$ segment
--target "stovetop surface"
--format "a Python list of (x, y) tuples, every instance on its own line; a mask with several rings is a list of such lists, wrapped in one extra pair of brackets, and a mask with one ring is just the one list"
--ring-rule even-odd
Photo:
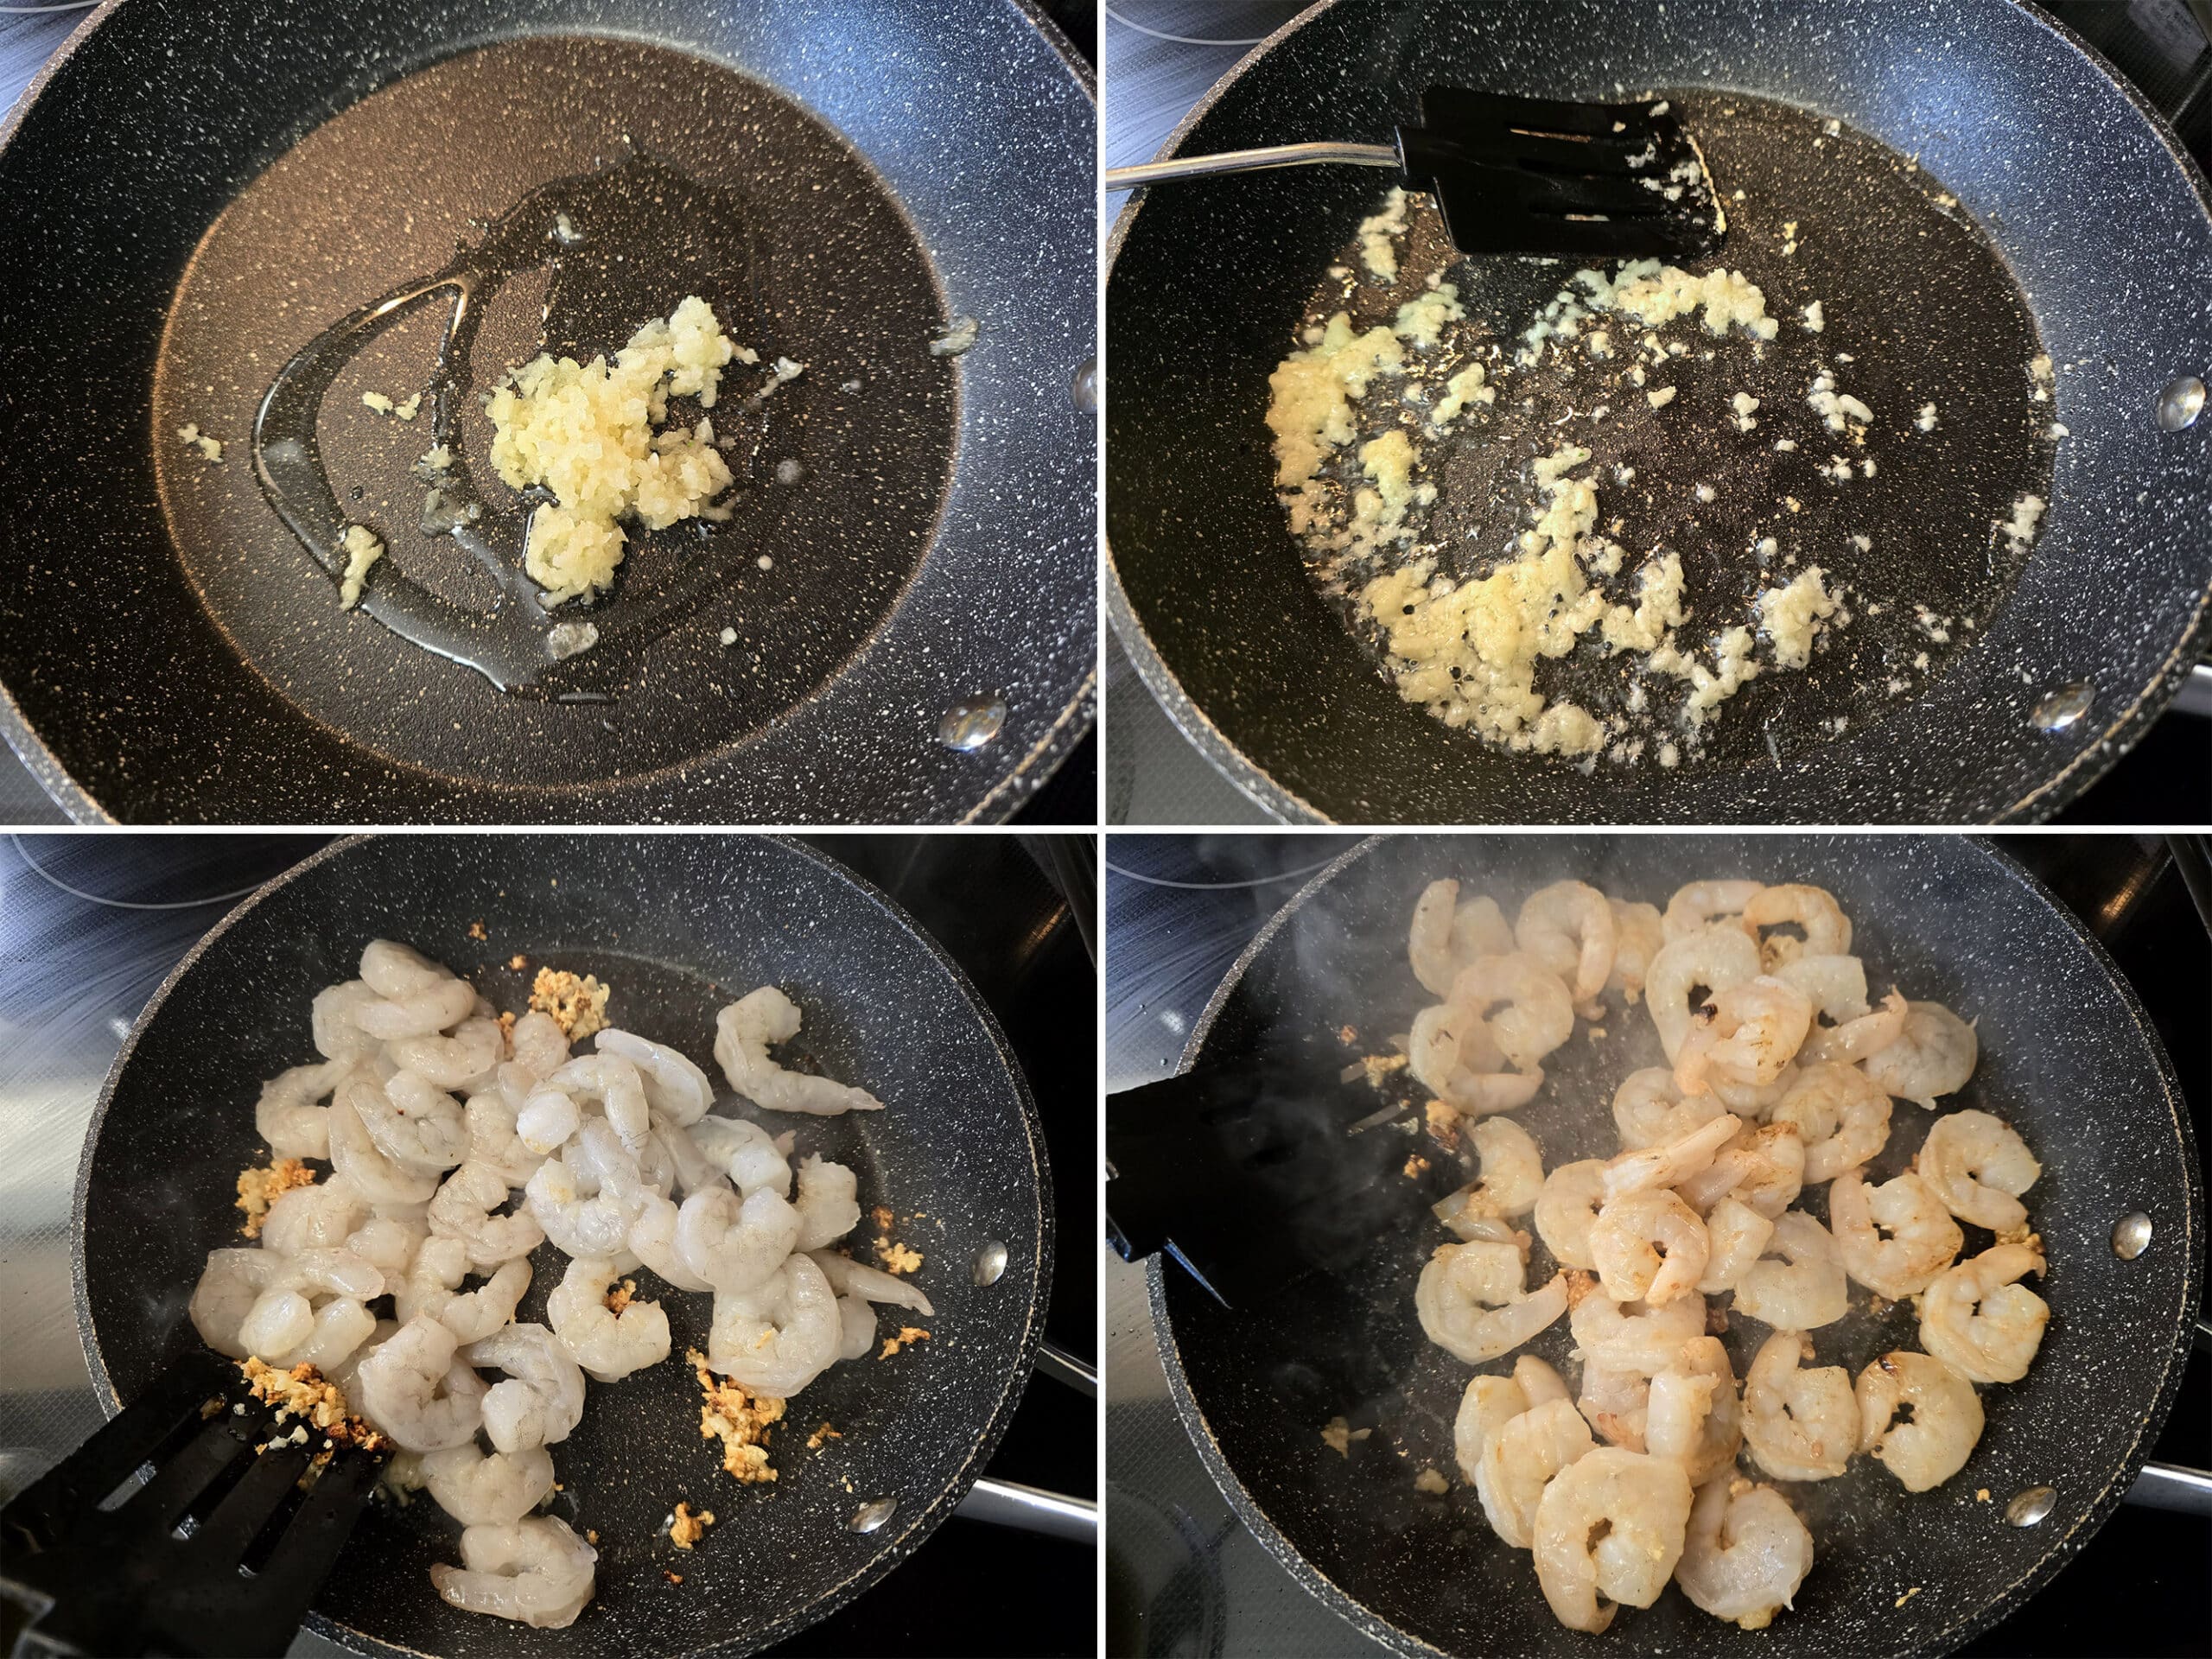
[[(324, 836), (108, 835), (0, 837), (0, 1499), (10, 1496), (100, 1425), (72, 1311), (70, 1219), (79, 1155), (99, 1086), (140, 1008), (171, 968), (234, 899), (324, 842)], [(1095, 1357), (1097, 1300), (1088, 1243), (1095, 1213), (1095, 976), (1082, 938), (1026, 836), (831, 836), (810, 840), (900, 903), (966, 970), (1020, 1058), (1039, 1108), (1052, 1164), (1059, 1236), (1046, 1330), (1049, 1340), (1086, 1360)], [(1095, 1554), (1085, 1546), (956, 1517), (876, 1587), (774, 1650), (791, 1654), (1088, 1654), (1096, 1648)], [(1079, 1497), (1096, 1497), (1096, 1410), (1091, 1399), (1041, 1376), (1029, 1385), (988, 1473)], [(343, 1649), (303, 1632), (292, 1653), (334, 1656)], [(1095, 841), (1069, 838), (1086, 859)]]
[[(1168, 1397), (1140, 1267), (1121, 1261), (1107, 1250), (1107, 1548), (1109, 1651), (1199, 1659), (1207, 1655), (1355, 1656), (1385, 1652), (1310, 1596), (1238, 1522), (1200, 1462)], [(1194, 1020), (1245, 944), (1314, 872), (1358, 838), (1331, 834), (1177, 836), (1116, 833), (1106, 838), (1107, 1005), (1103, 1077), (1109, 1093), (1172, 1074)], [(2008, 1656), (2201, 1655), (2212, 1650), (2212, 1601), (2205, 1588), (2212, 1520), (2125, 1505), (2042, 1593), (1963, 1651)], [(2175, 1065), (2193, 1114), (2200, 1157), (2212, 1152), (2212, 944), (2177, 874), (2167, 868), (2148, 888), (2132, 921), (2105, 943), (2145, 1004)], [(2113, 893), (2149, 874), (2164, 849), (2153, 837), (2041, 835), (1995, 837), (1996, 844), (2039, 874), (2092, 927)], [(2195, 1359), (2153, 1458), (2195, 1468), (2212, 1467), (2212, 1358)]]

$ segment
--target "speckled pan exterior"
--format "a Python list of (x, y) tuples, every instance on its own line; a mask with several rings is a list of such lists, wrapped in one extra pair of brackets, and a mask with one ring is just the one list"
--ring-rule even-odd
[[(1825, 885), (1852, 918), (1870, 980), (1980, 1018), (1980, 1063), (1967, 1090), (1942, 1103), (1993, 1110), (2017, 1125), (2044, 1167), (2025, 1200), (2050, 1255), (2050, 1325), (2024, 1382), (1981, 1390), (1987, 1427), (1965, 1470), (1933, 1492), (1914, 1497), (1866, 1457), (1836, 1480), (1783, 1487), (1814, 1532), (1815, 1562), (1794, 1605), (1764, 1631), (1745, 1632), (1702, 1614), (1671, 1586), (1650, 1610), (1624, 1609), (1599, 1644), (1642, 1654), (1863, 1656), (1948, 1652), (2045, 1583), (2118, 1505), (2158, 1434), (2182, 1377), (2201, 1293), (2204, 1200), (2185, 1103), (2147, 1016), (2100, 945), (2026, 872), (1989, 848), (1962, 837), (1381, 837), (1351, 849), (1312, 881), (1251, 943), (1194, 1027), (1183, 1064), (1284, 1066), (1300, 1077), (1332, 1077), (1345, 1053), (1336, 1030), (1350, 1021), (1376, 1047), (1427, 1001), (1404, 961), (1407, 919), (1426, 882), (1449, 874), (1513, 912), (1529, 891), (1568, 875), (1660, 905), (1685, 880), (1725, 875)], [(1527, 1555), (1499, 1542), (1453, 1465), (1452, 1420), (1472, 1370), (1425, 1339), (1412, 1311), (1418, 1250), (1293, 1287), (1295, 1305), (1225, 1313), (1183, 1273), (1153, 1259), (1150, 1295), (1172, 1393), (1203, 1459), (1242, 1519), (1303, 1585), (1372, 1638), (1408, 1655), (1599, 1651), (1554, 1621)], [(1516, 1117), (1543, 1147), (1547, 1166), (1618, 1145), (1609, 1103), (1620, 1077), (1662, 1057), (1639, 1007), (1547, 1058), (1548, 1088)], [(1875, 1313), (1855, 1286), (1852, 1316), (1813, 1333), (1820, 1363), (1861, 1364), (1892, 1347), (1918, 1347), (1909, 1306)], [(1876, 1170), (1885, 1179), (1910, 1161), (1930, 1115), (1901, 1102)], [(2153, 1217), (2154, 1245), (2131, 1263), (2108, 1248), (2113, 1222), (2139, 1208)], [(2051, 1516), (2030, 1530), (2005, 1523), (2006, 1498), (2037, 1484), (2057, 1490)], [(1376, 1432), (1345, 1460), (1321, 1443), (1319, 1429), (1336, 1414)], [(1738, 1376), (1767, 1328), (1739, 1315), (1726, 1337)], [(1373, 1097), (1356, 1083), (1317, 1106), (1348, 1122)], [(1564, 1319), (1530, 1348), (1571, 1376)], [(1454, 1478), (1445, 1497), (1417, 1493), (1412, 1479), (1425, 1464)], [(1555, 1269), (1538, 1243), (1531, 1283)]]
[[(70, 41), (0, 130), (0, 186), (11, 217), (0, 251), (0, 487), (17, 506), (0, 526), (0, 732), (73, 816), (140, 822), (917, 822), (1006, 817), (1088, 730), (1096, 695), (1096, 418), (1073, 389), (1095, 353), (1095, 107), (1088, 69), (1023, 0), (367, 0), (342, 6), (111, 0)], [(804, 479), (775, 484), (772, 452), (743, 494), (749, 533), (698, 542), (664, 531), (660, 557), (724, 559), (724, 584), (690, 620), (620, 663), (613, 703), (514, 696), (352, 613), (253, 486), (251, 412), (284, 359), (353, 309), (442, 268), (458, 240), (541, 185), (617, 156), (631, 140), (752, 202), (755, 262), (693, 260), (712, 286), (758, 301), (767, 353), (814, 354), (820, 377), (792, 386)], [(410, 531), (427, 423), (343, 430), (326, 405), (324, 447), (371, 482), (362, 517)], [(567, 36), (577, 60), (557, 86), (471, 72), (475, 48)], [(938, 738), (948, 709), (996, 696), (1007, 710), (995, 741), (963, 753)], [(929, 355), (926, 342), (961, 315), (980, 320), (978, 344), (957, 359)], [(173, 435), (188, 419), (229, 442), (220, 466), (200, 464)], [(416, 550), (424, 578), (468, 558), (441, 537)], [(644, 558), (634, 605), (665, 596)]]
[[(917, 1279), (936, 1306), (930, 1338), (898, 1355), (837, 1367), (800, 1395), (771, 1442), (777, 1483), (740, 1489), (698, 1431), (699, 1389), (681, 1354), (706, 1342), (711, 1297), (667, 1292), (641, 1270), (640, 1290), (659, 1292), (673, 1327), (672, 1359), (612, 1385), (590, 1383), (584, 1421), (553, 1452), (561, 1482), (551, 1512), (600, 1535), (596, 1598), (568, 1630), (536, 1630), (448, 1609), (434, 1592), (426, 1567), (456, 1558), (458, 1528), (428, 1502), (367, 1512), (311, 1615), (311, 1627), (357, 1651), (380, 1655), (748, 1653), (826, 1615), (892, 1570), (949, 1515), (989, 1459), (1024, 1389), (1043, 1329), (1054, 1234), (1044, 1141), (1026, 1084), (992, 1018), (952, 962), (883, 895), (810, 850), (776, 840), (723, 836), (391, 836), (336, 844), (262, 889), (196, 945), (148, 1004), (104, 1086), (76, 1184), (75, 1283), (79, 1327), (102, 1405), (111, 1412), (145, 1385), (169, 1354), (199, 1345), (184, 1309), (208, 1249), (238, 1243), (233, 1176), (261, 1154), (252, 1124), (258, 1080), (312, 1056), (307, 1002), (319, 986), (353, 976), (361, 945), (378, 936), (404, 939), (471, 977), (502, 1008), (520, 1007), (537, 964), (595, 973), (613, 987), (612, 1018), (709, 1066), (714, 1010), (757, 983), (782, 984), (803, 1009), (802, 1062), (873, 1090), (887, 1109), (827, 1120), (766, 1118), (858, 1173), (861, 1205), (890, 1205), (899, 1236), (925, 1255)], [(660, 1531), (678, 1498), (720, 1517), (694, 1552), (676, 1551)], [(537, 1320), (566, 1261), (548, 1243), (518, 1317)], [(973, 1285), (970, 1260), (991, 1239), (1008, 1245), (1009, 1269), (990, 1287)], [(861, 1503), (885, 1495), (900, 1499), (891, 1522), (867, 1535), (844, 1525)], [(825, 1420), (844, 1435), (811, 1453), (804, 1441)]]
[[(2018, 0), (1742, 0), (1663, 7), (1593, 0), (1323, 0), (1278, 34), (1198, 105), (1164, 152), (1192, 154), (1321, 137), (1385, 141), (1430, 83), (1599, 100), (1625, 86), (1736, 89), (1834, 116), (1921, 162), (1990, 234), (2027, 297), (2051, 357), (2095, 366), (2062, 383), (2056, 416), (2069, 426), (2044, 531), (2025, 571), (1974, 650), (1916, 699), (1793, 755), (1675, 772), (1603, 765), (1588, 779), (1567, 765), (1492, 752), (1401, 700), (1309, 585), (1271, 489), (1267, 376), (1286, 352), (1299, 310), (1381, 188), (1365, 168), (1305, 168), (1154, 188), (1122, 213), (1109, 245), (1109, 613), (1134, 663), (1172, 718), (1227, 777), (1277, 817), (1355, 823), (1603, 822), (1983, 822), (2048, 817), (2096, 778), (2160, 713), (2212, 632), (2212, 422), (2167, 434), (2153, 420), (2159, 391), (2174, 376), (2212, 372), (2212, 189), (2159, 118), (2075, 35)], [(2055, 736), (2031, 727), (2030, 710), (2048, 691), (2083, 680), (2095, 688), (2089, 716)]]

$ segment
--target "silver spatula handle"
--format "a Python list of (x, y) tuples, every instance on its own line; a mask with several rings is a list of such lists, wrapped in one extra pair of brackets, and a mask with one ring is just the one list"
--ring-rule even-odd
[(1105, 187), (1111, 190), (1127, 189), (1157, 182), (1300, 165), (1336, 163), (1391, 168), (1401, 166), (1398, 150), (1392, 145), (1325, 142), (1315, 142), (1181, 158), (1112, 169), (1104, 174)]

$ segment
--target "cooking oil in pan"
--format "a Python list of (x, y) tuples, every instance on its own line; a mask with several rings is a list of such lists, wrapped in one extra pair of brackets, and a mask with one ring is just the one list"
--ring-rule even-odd
[[(1453, 374), (1480, 364), (1496, 402), (1471, 405), (1443, 438), (1424, 433), (1422, 410), (1388, 391), (1354, 404), (1360, 431), (1323, 473), (1347, 502), (1368, 483), (1358, 451), (1395, 425), (1414, 436), (1433, 500), (1409, 508), (1408, 542), (1355, 559), (1318, 551), (1308, 567), (1348, 626), (1387, 664), (1386, 631), (1359, 596), (1368, 580), (1421, 557), (1433, 562), (1435, 586), (1487, 576), (1510, 562), (1542, 500), (1529, 469), (1570, 443), (1590, 452), (1571, 474), (1595, 486), (1598, 534), (1624, 550), (1618, 569), (1585, 572), (1610, 603), (1635, 607), (1644, 563), (1671, 552), (1682, 569), (1679, 651), (1710, 674), (1720, 667), (1713, 640), (1732, 626), (1748, 626), (1761, 672), (1690, 726), (1680, 717), (1693, 683), (1681, 665), (1607, 648), (1595, 627), (1563, 656), (1536, 662), (1535, 690), (1614, 722), (1595, 764), (1738, 766), (1781, 760), (1872, 721), (1916, 695), (1973, 641), (2011, 588), (2033, 539), (2012, 531), (2024, 498), (2049, 502), (2057, 434), (2052, 378), (2029, 306), (1990, 239), (1936, 179), (1874, 139), (1806, 111), (1738, 94), (1664, 92), (1698, 140), (1729, 219), (1723, 247), (1688, 270), (1735, 270), (1762, 290), (1771, 340), (1735, 326), (1716, 335), (1689, 315), (1654, 328), (1617, 311), (1567, 319), (1570, 334), (1531, 340), (1527, 333), (1561, 291), (1575, 288), (1573, 261), (1459, 257), (1427, 198), (1411, 197), (1394, 283), (1376, 280), (1354, 241), (1308, 299), (1302, 335), (1344, 310), (1355, 333), (1394, 323), (1401, 306), (1448, 282), (1465, 312), (1429, 350), (1408, 346), (1406, 379), (1432, 407)], [(1814, 565), (1840, 604), (1803, 672), (1781, 671), (1758, 634), (1758, 594), (1796, 582)], [(1852, 397), (1874, 416), (1831, 425), (1815, 397)]]

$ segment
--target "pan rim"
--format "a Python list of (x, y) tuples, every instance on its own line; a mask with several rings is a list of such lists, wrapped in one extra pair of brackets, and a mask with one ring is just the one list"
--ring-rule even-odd
[[(2154, 1061), (2183, 1160), (2183, 1313), (2164, 1350), (2163, 1375), (2143, 1422), (2105, 1487), (2024, 1572), (1921, 1652), (1947, 1652), (1991, 1629), (2070, 1565), (2078, 1549), (2099, 1531), (2125, 1500), (2177, 1402), (2202, 1306), (2205, 1194), (2192, 1123), (2171, 1061), (2127, 978), (2082, 919), (2025, 867), (1985, 836), (1945, 836), (1980, 854), (2069, 926), (2120, 997), (2123, 1013), (2145, 1041)], [(1383, 1619), (1305, 1559), (1246, 1487), (1216, 1440), (1184, 1369), (1166, 1304), (1165, 1255), (1156, 1254), (1144, 1264), (1155, 1343), (1179, 1418), (1213, 1482), (1248, 1530), (1307, 1592), (1370, 1638), (1404, 1656), (1443, 1656), (1444, 1650)], [(1383, 843), (1410, 838), (1372, 834), (1332, 860), (1286, 901), (1240, 953), (1196, 1019), (1178, 1060), (1177, 1075), (1192, 1069), (1219, 1015), (1259, 955), (1325, 886)], [(1807, 838), (1847, 839), (1846, 833), (1808, 831)]]
[[(1233, 786), (1281, 823), (1397, 823), (1389, 818), (1335, 819), (1282, 784), (1233, 742), (1195, 702), (1152, 641), (1122, 582), (1107, 519), (1101, 516), (1102, 582), (1113, 632), (1144, 683), (1174, 726)], [(2171, 706), (2194, 665), (2212, 645), (2212, 581), (2208, 582), (2186, 626), (2147, 684), (2114, 714), (2094, 740), (2083, 741), (2069, 760), (1986, 820), (1993, 824), (2041, 822), (2063, 808), (2107, 773)], [(2093, 69), (2124, 95), (2177, 167), (2209, 219), (2212, 218), (2212, 181), (2186, 149), (2164, 115), (2088, 41), (2033, 0), (2005, 0), (2085, 59)], [(1154, 153), (1154, 161), (1173, 158), (1191, 132), (1246, 74), (1294, 32), (1336, 7), (1340, 0), (1314, 0), (1241, 57), (1193, 105)], [(1146, 199), (1139, 190), (1124, 203), (1108, 237), (1102, 270), (1102, 301), (1109, 293), (1115, 270)]]
[[(999, 1447), (1034, 1370), (1049, 1310), (1057, 1226), (1048, 1150), (1029, 1081), (995, 1015), (957, 961), (904, 908), (866, 879), (822, 851), (789, 836), (728, 832), (790, 854), (850, 887), (860, 899), (880, 907), (923, 945), (976, 1016), (1014, 1087), (1035, 1185), (1037, 1287), (1020, 1338), (988, 1420), (954, 1477), (860, 1568), (815, 1602), (739, 1637), (690, 1649), (690, 1655), (752, 1653), (826, 1618), (870, 1589), (918, 1548), (954, 1511)], [(96, 1147), (117, 1088), (142, 1038), (175, 988), (210, 947), (275, 891), (331, 861), (391, 836), (356, 833), (338, 838), (259, 886), (198, 938), (150, 994), (106, 1073), (89, 1118), (72, 1192), (71, 1266), (73, 1312), (95, 1400), (110, 1420), (123, 1408), (106, 1367), (91, 1313), (85, 1243), (85, 1218)], [(311, 1608), (304, 1626), (355, 1653), (414, 1655), (418, 1652), (334, 1621)]]
[[(918, 822), (1001, 823), (1040, 791), (1095, 726), (1098, 712), (1099, 650), (1096, 606), (1079, 595), (1065, 614), (1074, 637), (1089, 637), (1090, 652), (1080, 674), (1052, 674), (1048, 691), (1064, 694), (1060, 705), (1039, 719), (1028, 747), (981, 778), (934, 765), (937, 741), (925, 728), (912, 741), (925, 760), (909, 775), (886, 758), (887, 778), (927, 798)], [(346, 741), (379, 766), (402, 775), (419, 774), (442, 786), (442, 798), (397, 814), (362, 812), (338, 820), (351, 823), (387, 816), (396, 822), (517, 823), (660, 821), (664, 810), (633, 795), (650, 779), (616, 777), (551, 786), (454, 777)], [(122, 817), (77, 776), (40, 733), (11, 687), (0, 678), (0, 739), (72, 823), (88, 825), (190, 821), (174, 808), (156, 817)], [(860, 658), (877, 648), (923, 571), (918, 563), (890, 610), (815, 694), (779, 711), (731, 743), (654, 770), (653, 777), (672, 778), (718, 765), (728, 774), (760, 741), (816, 702), (816, 696), (850, 677)], [(5, 158), (34, 105), (126, 0), (105, 0), (73, 27), (0, 118), (0, 159)], [(1036, 0), (1002, 0), (1020, 22), (1034, 31), (1096, 115), (1096, 73)], [(707, 822), (769, 826), (809, 823), (815, 815), (791, 810), (779, 802), (749, 810), (741, 802)], [(211, 813), (198, 801), (202, 822), (289, 822), (232, 802)], [(957, 472), (940, 499), (925, 553), (939, 547)], [(892, 823), (855, 810), (830, 821), (868, 827)], [(1065, 653), (1045, 652), (1015, 666), (1057, 663)], [(597, 805), (610, 786), (625, 791), (611, 806)], [(1089, 440), (1096, 458), (1103, 403)], [(582, 27), (555, 32), (631, 37)], [(1007, 665), (980, 664), (979, 682)], [(908, 205), (894, 190), (891, 197), (904, 217)], [(260, 680), (260, 669), (241, 658), (245, 670)], [(942, 275), (931, 262), (931, 279), (942, 288)], [(841, 143), (850, 143), (840, 128), (830, 127)], [(299, 719), (320, 724), (293, 704)], [(996, 693), (1005, 688), (978, 685), (972, 689)]]

